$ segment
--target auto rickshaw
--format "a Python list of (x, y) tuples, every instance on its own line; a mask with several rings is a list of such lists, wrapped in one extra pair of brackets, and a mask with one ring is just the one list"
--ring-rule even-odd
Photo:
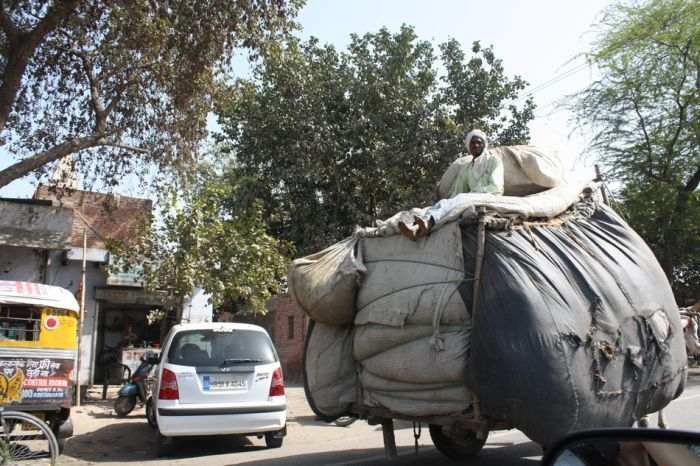
[(77, 358), (79, 305), (74, 296), (64, 288), (36, 283), (13, 281), (0, 281), (0, 405), (14, 411), (28, 412), (44, 420), (50, 427), (59, 440), (72, 436), (73, 428), (70, 418), (70, 410), (73, 400), (75, 366)]

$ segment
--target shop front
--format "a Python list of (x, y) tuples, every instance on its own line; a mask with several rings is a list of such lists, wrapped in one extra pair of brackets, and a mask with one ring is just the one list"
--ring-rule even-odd
[(159, 352), (161, 342), (172, 323), (165, 319), (157, 319), (166, 302), (164, 293), (150, 292), (140, 289), (98, 288), (95, 295), (98, 303), (97, 333), (93, 372), (93, 383), (100, 384), (106, 380), (112, 383), (118, 383), (122, 376), (122, 364), (129, 366), (132, 371), (138, 366), (140, 354), (148, 350)]

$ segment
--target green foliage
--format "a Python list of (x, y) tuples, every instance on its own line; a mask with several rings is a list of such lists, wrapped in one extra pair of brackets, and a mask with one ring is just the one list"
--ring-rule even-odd
[(355, 224), (367, 225), (407, 207), (431, 203), (435, 184), (446, 167), (463, 151), (463, 133), (476, 125), (490, 132), (494, 139), (503, 143), (522, 143), (528, 140), (527, 122), (532, 118), (533, 103), (528, 99), (520, 108), (513, 102), (526, 83), (519, 78), (508, 78), (492, 50), (475, 43), (468, 61), (456, 40), (440, 45), (440, 59), (429, 42), (419, 40), (411, 27), (404, 26), (396, 34), (384, 29), (372, 34), (352, 35), (347, 51), (339, 51), (312, 38), (307, 43), (292, 39), (265, 48), (250, 80), (239, 80), (223, 91), (217, 100), (217, 112), (223, 131), (220, 138), (243, 173), (261, 180), (256, 193), (263, 200), (271, 233), (293, 242), (301, 254), (317, 250), (350, 234)]
[(697, 224), (698, 214), (698, 185), (700, 181), (700, 21), (700, 3), (681, 0), (650, 0), (640, 4), (611, 6), (602, 20), (600, 40), (588, 57), (601, 71), (601, 78), (577, 96), (574, 106), (579, 122), (591, 126), (594, 132), (591, 149), (603, 162), (610, 177), (621, 182), (624, 208), (632, 226), (648, 241), (678, 291), (681, 270), (688, 277), (688, 267), (694, 268), (700, 253)]
[(163, 213), (163, 220), (127, 245), (113, 245), (112, 250), (132, 264), (144, 264), (147, 287), (156, 290), (171, 290), (177, 298), (181, 298), (196, 286), (202, 288), (211, 295), (216, 309), (225, 304), (250, 313), (266, 313), (266, 301), (282, 287), (288, 264), (285, 254), (289, 254), (288, 246), (267, 234), (261, 204), (248, 194), (252, 181), (238, 176), (235, 170), (227, 170), (223, 176), (211, 170), (202, 170), (195, 178), (193, 186), (185, 192), (172, 195), (170, 208)]
[(106, 184), (116, 184), (121, 175), (145, 166), (185, 172), (197, 153), (198, 145), (206, 133), (206, 117), (210, 110), (217, 74), (228, 69), (235, 50), (256, 50), (268, 41), (278, 39), (288, 28), (303, 0), (200, 0), (166, 1), (131, 0), (107, 1), (101, 0), (48, 2), (36, 0), (21, 0), (0, 5), (0, 136), (9, 143), (18, 163), (0, 171), (0, 187), (35, 170), (40, 174), (52, 162), (72, 153), (79, 154), (74, 163), (91, 180), (99, 180)]

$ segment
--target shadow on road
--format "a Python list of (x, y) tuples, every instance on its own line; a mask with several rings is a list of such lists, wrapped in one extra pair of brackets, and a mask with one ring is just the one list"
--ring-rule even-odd
[[(387, 466), (399, 466), (432, 464), (432, 466), (458, 464), (445, 457), (434, 448), (423, 446), (417, 456), (411, 447), (402, 447), (398, 449), (399, 457), (391, 460), (385, 459), (383, 448), (361, 449), (355, 449), (347, 451), (336, 451), (284, 456), (282, 450), (279, 457), (266, 460), (262, 459), (236, 464), (242, 466), (246, 465), (267, 466), (279, 465), (284, 466), (301, 465), (332, 465), (353, 464)], [(539, 457), (542, 453), (540, 447), (534, 441), (529, 443), (493, 445), (485, 449), (474, 459), (461, 462), (459, 464), (479, 466), (536, 466), (540, 464)]]
[[(73, 437), (68, 440), (63, 457), (85, 462), (141, 462), (156, 459), (156, 432), (145, 423), (121, 423), (107, 426), (91, 432)], [(186, 437), (173, 439), (167, 459), (181, 459), (205, 457), (212, 455), (248, 452), (267, 449), (263, 446), (253, 444), (247, 437), (237, 436), (204, 436), (200, 437)]]

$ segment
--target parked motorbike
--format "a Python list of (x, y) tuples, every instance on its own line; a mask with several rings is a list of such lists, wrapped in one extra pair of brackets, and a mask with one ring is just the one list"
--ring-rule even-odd
[(118, 417), (126, 417), (135, 407), (138, 401), (141, 405), (146, 404), (150, 395), (147, 385), (147, 380), (153, 368), (159, 362), (159, 355), (149, 351), (144, 354), (141, 359), (141, 363), (129, 378), (127, 382), (120, 388), (117, 399), (114, 404), (115, 411)]

